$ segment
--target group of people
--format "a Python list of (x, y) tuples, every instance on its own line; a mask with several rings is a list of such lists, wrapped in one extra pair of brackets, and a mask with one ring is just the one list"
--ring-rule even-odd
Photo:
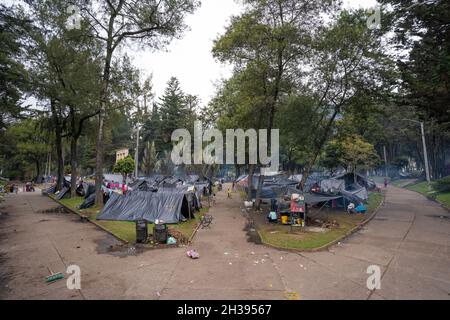
[[(2, 192), (11, 193), (15, 193), (16, 195), (19, 191), (19, 186), (13, 183), (9, 184), (8, 184), (3, 188), (2, 186), (2, 190), (0, 190)], [(28, 182), (23, 185), (23, 192), (34, 192), (35, 190), (35, 186), (34, 182)]]
[(123, 194), (127, 194), (126, 193), (128, 189), (127, 184), (123, 183), (119, 183), (114, 181), (109, 181), (105, 180), (104, 185), (105, 188), (111, 190), (111, 192), (117, 190), (121, 190)]

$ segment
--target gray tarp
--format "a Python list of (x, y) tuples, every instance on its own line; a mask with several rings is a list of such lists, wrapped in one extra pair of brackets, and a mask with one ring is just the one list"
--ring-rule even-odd
[(348, 186), (347, 186), (345, 190), (341, 190), (341, 193), (348, 198), (358, 200), (364, 202), (368, 200), (368, 193), (366, 188), (357, 184), (352, 184)]
[(324, 195), (311, 193), (307, 193), (303, 195), (305, 196), (305, 202), (308, 204), (315, 204), (328, 201), (338, 199), (343, 197), (339, 195), (333, 196)]
[(61, 200), (66, 194), (70, 194), (70, 187), (63, 187), (63, 189), (57, 194), (56, 198), (57, 200)]
[[(135, 191), (122, 195), (116, 193), (112, 193), (110, 198), (98, 216), (97, 220), (110, 220), (129, 221), (146, 220), (152, 223), (157, 219), (164, 221), (166, 223), (177, 223), (184, 218), (189, 218), (189, 213), (182, 210), (187, 208), (187, 201), (184, 190), (180, 189), (178, 193), (174, 188), (171, 192), (160, 191), (156, 192)], [(183, 201), (185, 204), (183, 207)]]
[(95, 202), (95, 193), (93, 193), (89, 195), (79, 207), (81, 209), (85, 209), (94, 206)]
[(344, 180), (330, 179), (325, 179), (320, 182), (320, 188), (321, 192), (328, 193), (336, 194), (345, 189), (345, 182)]

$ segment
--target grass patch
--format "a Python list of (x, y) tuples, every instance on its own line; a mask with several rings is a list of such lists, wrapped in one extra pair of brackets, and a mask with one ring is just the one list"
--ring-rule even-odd
[(405, 188), (409, 189), (409, 190), (418, 192), (424, 195), (424, 196), (431, 197), (435, 199), (442, 204), (447, 207), (450, 208), (450, 192), (438, 192), (432, 189), (431, 187), (431, 191), (429, 191), (427, 181), (423, 181), (416, 184), (410, 185)]
[[(98, 207), (94, 207), (81, 210), (77, 208), (85, 199), (81, 197), (76, 197), (74, 198), (65, 198), (59, 201), (60, 203), (68, 207), (78, 213), (88, 217), (92, 221), (101, 226), (118, 237), (131, 243), (134, 243), (136, 239), (136, 223), (129, 221), (117, 221), (97, 220), (96, 216), (100, 211)], [(194, 219), (189, 219), (185, 222), (181, 222), (177, 224), (169, 224), (169, 230), (176, 230), (182, 233), (185, 237), (189, 238), (192, 234), (197, 224), (200, 220), (200, 217), (205, 214), (208, 210), (207, 208), (203, 208), (198, 212), (196, 213)], [(153, 233), (153, 224), (149, 223), (148, 226), (149, 235)]]
[(448, 208), (450, 208), (450, 192), (445, 192), (447, 193), (441, 193), (437, 194), (436, 199), (438, 201), (443, 204)]
[(395, 179), (397, 180), (393, 180), (389, 183), (392, 185), (396, 187), (401, 187), (406, 183), (411, 182), (411, 179)]
[(381, 203), (384, 198), (384, 193), (372, 192), (369, 195), (369, 200), (367, 206), (368, 212), (365, 214), (348, 214), (345, 212), (334, 212), (329, 214), (329, 220), (338, 222), (339, 226), (321, 232), (303, 231), (301, 228), (293, 227), (291, 233), (291, 227), (278, 224), (261, 224), (257, 226), (261, 239), (266, 244), (281, 248), (290, 249), (301, 249), (305, 250), (319, 248), (343, 236), (355, 227), (362, 223), (367, 217), (371, 215), (374, 211)]
[(425, 195), (425, 196), (429, 195), (428, 185), (426, 181), (424, 181), (408, 186), (407, 185), (407, 189), (418, 192)]

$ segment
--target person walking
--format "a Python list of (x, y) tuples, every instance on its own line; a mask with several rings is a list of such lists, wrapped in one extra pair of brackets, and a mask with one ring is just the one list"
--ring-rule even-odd
[(388, 179), (386, 176), (384, 179), (384, 187), (387, 188), (388, 184)]

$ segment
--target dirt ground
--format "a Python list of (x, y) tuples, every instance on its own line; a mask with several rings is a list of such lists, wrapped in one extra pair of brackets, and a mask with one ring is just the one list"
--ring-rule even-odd
[[(58, 205), (38, 192), (6, 195), (6, 201), (0, 204), (0, 298), (5, 299), (283, 299), (295, 297), (301, 299), (450, 299), (450, 214), (438, 205), (413, 192), (389, 186), (385, 204), (374, 219), (357, 233), (325, 251), (312, 253), (285, 252), (251, 242), (246, 231), (246, 221), (238, 194), (231, 199), (226, 199), (226, 190), (217, 194), (217, 204), (208, 212), (215, 217), (210, 229), (199, 229), (192, 246), (172, 249), (144, 250), (134, 247), (118, 247), (118, 240), (91, 224), (80, 221), (78, 216), (53, 210)], [(81, 268), (81, 290), (68, 290), (65, 279), (48, 285), (44, 280), (49, 268), (54, 272), (65, 272), (68, 266), (75, 264)], [(382, 272), (381, 289), (372, 291), (367, 288), (367, 268), (372, 265), (380, 266)], [(200, 254), (200, 258), (194, 261), (186, 256), (186, 251), (194, 247)]]

